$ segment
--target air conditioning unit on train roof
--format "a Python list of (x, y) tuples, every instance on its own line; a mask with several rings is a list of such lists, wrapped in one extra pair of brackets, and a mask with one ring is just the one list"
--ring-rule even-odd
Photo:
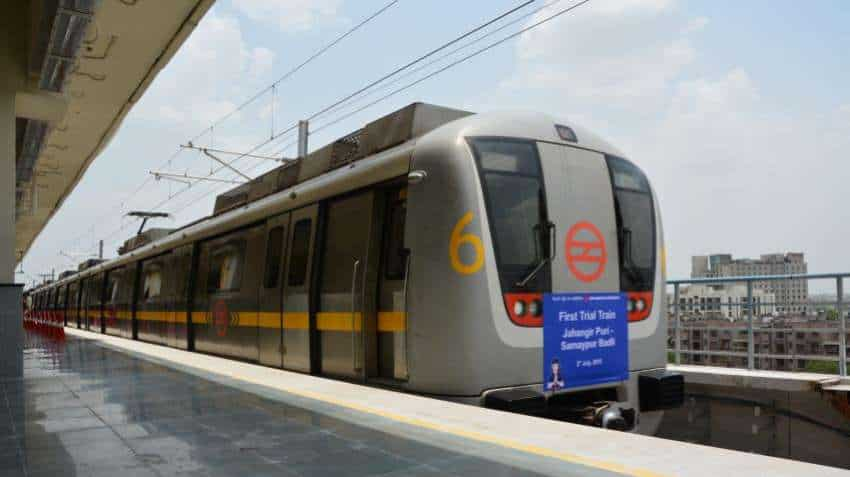
[(58, 281), (78, 273), (76, 271), (72, 270), (68, 270), (61, 272), (58, 277)]
[(343, 166), (411, 140), (454, 120), (474, 114), (470, 112), (423, 103), (414, 103), (369, 123), (365, 127), (332, 142), (316, 150), (305, 157), (293, 160), (256, 178), (248, 183), (240, 185), (218, 196), (215, 202), (213, 215), (219, 214), (303, 182)]
[(103, 259), (99, 259), (91, 258), (93, 259), (88, 259), (84, 261), (78, 265), (78, 271), (81, 272), (98, 264), (104, 262), (104, 260)]
[(418, 102), (416, 102), (367, 124), (363, 129), (359, 158), (368, 156), (421, 136), (434, 129), (452, 121), (475, 114), (471, 112)]
[(218, 214), (232, 209), (248, 202), (248, 196), (250, 188), (250, 183), (246, 183), (238, 186), (217, 196), (214, 205), (214, 214)]
[(170, 234), (175, 229), (169, 228), (151, 228), (125, 241), (123, 245), (118, 250), (118, 254), (122, 255), (136, 249), (160, 239)]

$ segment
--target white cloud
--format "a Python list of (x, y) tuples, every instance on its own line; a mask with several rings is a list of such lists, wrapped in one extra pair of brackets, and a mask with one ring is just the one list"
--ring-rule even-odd
[(156, 87), (150, 89), (138, 106), (139, 117), (149, 120), (180, 123), (187, 128), (186, 135), (194, 135), (199, 127), (203, 127), (236, 108), (233, 98), (244, 97), (256, 81), (265, 78), (272, 68), (275, 58), (274, 52), (264, 47), (250, 47), (244, 39), (240, 22), (235, 18), (212, 11), (202, 21), (169, 66), (156, 80)]
[[(621, 2), (602, 2), (581, 7), (572, 14), (545, 24), (523, 35), (517, 45), (516, 53), (519, 63), (516, 69), (517, 73), (503, 83), (505, 89), (514, 91), (545, 90), (555, 100), (546, 99), (547, 109), (558, 108), (571, 114), (580, 114), (600, 102), (606, 102), (606, 107), (646, 112), (670, 93), (674, 81), (684, 69), (695, 61), (697, 55), (687, 36), (669, 28), (669, 17), (675, 10), (675, 3), (667, 0), (634, 0)], [(533, 23), (551, 14), (551, 10), (544, 10), (528, 22)]]
[(312, 29), (324, 24), (339, 21), (339, 12), (342, 1), (338, 0), (235, 0), (231, 3), (235, 9), (254, 21), (275, 25), (283, 31), (292, 33)]
[(648, 172), (658, 194), (663, 215), (672, 276), (687, 276), (691, 254), (728, 251), (743, 256), (773, 251), (804, 250), (808, 255), (812, 272), (850, 268), (850, 262), (835, 264), (835, 257), (846, 256), (840, 237), (850, 236), (850, 224), (830, 211), (838, 204), (845, 204), (843, 178), (850, 177), (850, 166), (839, 160), (850, 148), (850, 105), (838, 105), (826, 114), (791, 110), (784, 98), (765, 97), (758, 84), (771, 78), (757, 78), (743, 66), (719, 69), (703, 62), (691, 39), (708, 25), (708, 18), (686, 18), (672, 1), (593, 2), (522, 37), (517, 46), (515, 72), (503, 80), (498, 91), (485, 97), (490, 107), (521, 107), (564, 115), (606, 136)]

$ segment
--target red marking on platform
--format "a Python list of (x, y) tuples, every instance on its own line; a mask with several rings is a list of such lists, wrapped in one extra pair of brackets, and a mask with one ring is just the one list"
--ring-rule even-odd
[[(603, 275), (607, 259), (607, 248), (602, 234), (595, 225), (587, 221), (580, 221), (573, 225), (567, 232), (565, 247), (566, 262), (573, 275), (582, 282), (592, 282), (597, 280)], [(582, 230), (592, 235), (593, 240), (580, 240), (576, 237)], [(590, 273), (578, 267), (578, 263), (586, 263), (595, 264)], [(598, 249), (599, 254), (592, 254)], [(574, 254), (574, 249), (580, 250)]]

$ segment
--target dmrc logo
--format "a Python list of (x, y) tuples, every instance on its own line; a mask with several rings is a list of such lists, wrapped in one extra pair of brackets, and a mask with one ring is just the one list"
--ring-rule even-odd
[(220, 298), (214, 304), (212, 308), (210, 324), (215, 328), (216, 334), (220, 337), (226, 336), (228, 329), (231, 324), (236, 324), (237, 314), (229, 312), (226, 302)]

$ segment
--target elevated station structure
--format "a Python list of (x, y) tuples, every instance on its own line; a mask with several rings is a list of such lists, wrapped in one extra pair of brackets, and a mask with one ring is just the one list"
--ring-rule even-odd
[(14, 266), (22, 257), (77, 184), (93, 160), (104, 150), (128, 113), (180, 47), (215, 0), (142, 1), (138, 0), (11, 0), (4, 3), (0, 24), (0, 171), (0, 308), (13, 322), (20, 323), (20, 288), (14, 286)]
[(3, 138), (0, 160), (4, 204), (0, 229), (0, 282), (11, 281), (11, 266), (26, 252), (45, 225), (77, 184), (88, 167), (109, 142), (134, 104), (141, 98), (156, 76), (170, 60), (214, 2), (210, 0), (179, 0), (164, 2), (101, 0), (15, 0), (6, 5), (2, 20), (4, 36), (0, 58), (2, 85), (0, 92), (0, 114)]

